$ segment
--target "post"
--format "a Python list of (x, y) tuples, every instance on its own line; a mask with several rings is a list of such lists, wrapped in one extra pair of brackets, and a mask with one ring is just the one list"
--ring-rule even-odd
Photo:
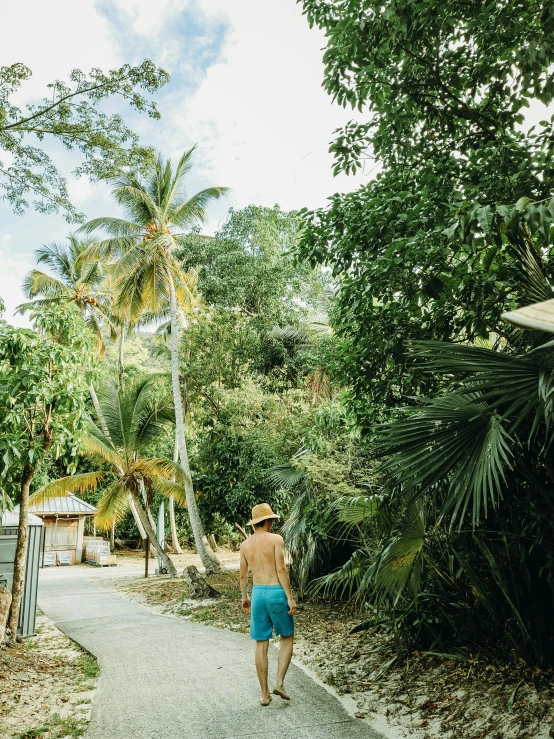
[(144, 541), (145, 563), (145, 578), (148, 578), (148, 571), (149, 549), (149, 538), (147, 535), (146, 538), (142, 541)]

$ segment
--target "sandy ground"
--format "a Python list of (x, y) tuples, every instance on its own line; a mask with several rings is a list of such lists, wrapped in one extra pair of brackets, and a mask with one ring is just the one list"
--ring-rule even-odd
[[(125, 550), (116, 550), (115, 552), (117, 559), (117, 571), (126, 570), (133, 573), (144, 572), (144, 553), (139, 551)], [(202, 565), (199, 557), (196, 552), (186, 551), (179, 555), (171, 553), (170, 557), (180, 574), (185, 567), (191, 565), (195, 565), (200, 568)], [(218, 558), (223, 566), (227, 567), (239, 564), (240, 555), (238, 551), (233, 551), (226, 549), (220, 549), (217, 553)], [(156, 558), (149, 557), (149, 574), (153, 575), (158, 566)]]
[[(523, 663), (504, 664), (478, 655), (469, 655), (464, 661), (414, 651), (405, 662), (398, 660), (390, 637), (377, 629), (351, 634), (351, 630), (360, 622), (360, 616), (343, 604), (324, 601), (307, 601), (299, 605), (296, 636), (296, 656), (324, 682), (354, 702), (356, 715), (367, 718), (373, 727), (393, 739), (548, 739), (554, 735), (554, 673), (528, 669)], [(236, 571), (209, 577), (210, 584), (223, 594), (220, 599), (201, 602), (191, 602), (183, 579), (129, 577), (102, 579), (103, 585), (156, 611), (245, 633), (248, 629), (248, 617), (241, 611), (238, 578)]]
[(71, 640), (59, 631), (47, 617), (40, 613), (37, 617), (37, 635), (24, 640), (13, 648), (0, 648), (0, 736), (4, 739), (56, 739), (60, 737), (82, 737), (90, 717), (90, 709), (98, 672), (96, 661), (77, 647)]

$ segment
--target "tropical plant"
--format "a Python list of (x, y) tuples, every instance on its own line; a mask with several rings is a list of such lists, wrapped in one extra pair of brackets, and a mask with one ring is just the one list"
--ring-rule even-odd
[(37, 249), (35, 253), (37, 263), (47, 265), (54, 274), (48, 274), (34, 268), (25, 279), (23, 285), (23, 291), (31, 301), (18, 306), (17, 312), (22, 313), (41, 307), (74, 304), (82, 311), (86, 325), (94, 336), (98, 353), (105, 354), (105, 332), (110, 331), (114, 336), (115, 327), (111, 310), (111, 295), (100, 263), (96, 260), (92, 261), (86, 258), (85, 254), (93, 240), (80, 238), (70, 233), (66, 243), (53, 242)]
[(88, 233), (103, 231), (107, 237), (98, 241), (89, 248), (90, 257), (99, 255), (116, 259), (113, 269), (116, 310), (134, 320), (145, 312), (155, 315), (169, 311), (171, 320), (171, 365), (173, 398), (175, 409), (177, 441), (180, 461), (185, 473), (184, 481), (190, 518), (197, 550), (208, 573), (218, 568), (219, 564), (206, 546), (191, 477), (185, 433), (179, 370), (179, 355), (181, 328), (178, 305), (193, 302), (195, 295), (195, 281), (192, 275), (185, 272), (174, 255), (187, 236), (183, 231), (203, 222), (207, 205), (222, 196), (228, 189), (220, 187), (207, 188), (188, 198), (184, 186), (185, 175), (192, 169), (194, 147), (184, 153), (174, 170), (170, 160), (164, 160), (160, 154), (153, 165), (143, 176), (138, 172), (125, 172), (110, 180), (115, 201), (123, 210), (126, 219), (107, 217), (94, 219), (81, 228)]
[(67, 493), (93, 491), (103, 485), (103, 494), (97, 505), (96, 523), (102, 528), (109, 528), (122, 519), (132, 505), (135, 509), (145, 531), (169, 573), (176, 577), (177, 572), (173, 563), (161, 546), (147, 514), (153, 495), (172, 496), (181, 504), (186, 505), (183, 470), (180, 466), (165, 458), (151, 458), (143, 456), (146, 448), (175, 421), (172, 403), (160, 401), (155, 387), (156, 376), (148, 376), (130, 385), (125, 391), (113, 384), (108, 384), (99, 391), (99, 406), (101, 414), (96, 423), (89, 421), (82, 435), (82, 443), (86, 454), (100, 466), (97, 470), (68, 476), (49, 482), (32, 496), (32, 502), (38, 502)]
[[(408, 340), (474, 341), (504, 332), (500, 316), (514, 298), (514, 260), (505, 238), (485, 245), (479, 236), (490, 227), (498, 204), (517, 203), (523, 196), (537, 203), (551, 196), (554, 178), (553, 120), (546, 117), (535, 126), (522, 126), (525, 108), (550, 104), (554, 95), (551, 68), (554, 58), (552, 2), (538, 6), (530, 0), (505, 4), (435, 0), (423, 3), (399, 0), (385, 7), (378, 1), (341, 2), (302, 0), (309, 22), (326, 33), (324, 87), (339, 104), (358, 110), (357, 119), (336, 132), (330, 148), (336, 159), (335, 172), (374, 167), (378, 174), (354, 192), (334, 194), (326, 206), (303, 214), (305, 224), (298, 252), (313, 264), (326, 264), (342, 283), (331, 317), (337, 336), (333, 374), (349, 392), (349, 403), (368, 432), (416, 393), (430, 397), (438, 392), (443, 379), (427, 373), (406, 349)], [(460, 208), (466, 237), (460, 240)]]
[(374, 526), (373, 547), (359, 550), (352, 562), (319, 583), (335, 592), (354, 592), (360, 601), (371, 600), (392, 610), (394, 622), (419, 640), (451, 647), (451, 640), (512, 649), (529, 662), (554, 663), (554, 630), (549, 614), (554, 606), (554, 566), (549, 543), (552, 539), (554, 505), (550, 492), (554, 479), (552, 453), (553, 429), (554, 350), (549, 342), (527, 352), (423, 341), (412, 348), (413, 355), (430, 371), (449, 378), (449, 391), (404, 412), (403, 416), (383, 426), (374, 439), (375, 454), (384, 458), (379, 471), (387, 493), (376, 509), (361, 517)]
[(15, 641), (24, 580), (30, 486), (47, 458), (61, 459), (68, 469), (75, 469), (77, 461), (77, 437), (84, 420), (85, 404), (92, 375), (92, 339), (84, 326), (82, 317), (73, 305), (38, 308), (33, 315), (35, 331), (15, 328), (0, 321), (0, 485), (3, 489), (6, 483), (14, 487), (11, 497), (19, 502), (20, 512), (12, 594), (13, 598), (8, 626)]

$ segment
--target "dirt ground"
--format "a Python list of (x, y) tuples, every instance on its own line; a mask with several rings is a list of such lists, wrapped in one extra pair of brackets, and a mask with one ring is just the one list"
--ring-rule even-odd
[(53, 739), (82, 737), (90, 717), (90, 709), (98, 671), (98, 666), (95, 659), (78, 648), (70, 639), (60, 632), (48, 618), (39, 612), (37, 619), (37, 635), (26, 639), (12, 648), (0, 648), (0, 736), (4, 739)]
[[(115, 550), (118, 569), (123, 568), (136, 573), (138, 567), (144, 568), (144, 553), (139, 550)], [(193, 564), (200, 568), (201, 564), (200, 558), (196, 552), (186, 551), (179, 555), (175, 554), (170, 555), (172, 560), (180, 574), (185, 567)], [(217, 551), (217, 555), (220, 562), (225, 566), (232, 566), (238, 564), (240, 557), (239, 552), (221, 548)], [(149, 557), (149, 574), (154, 575), (156, 567), (158, 566), (156, 557)]]
[[(321, 679), (341, 694), (349, 695), (355, 701), (357, 717), (368, 721), (392, 738), (439, 739), (550, 739), (554, 734), (554, 673), (528, 669), (523, 663), (504, 664), (478, 655), (459, 658), (414, 652), (406, 661), (399, 662), (390, 636), (377, 629), (351, 634), (351, 630), (361, 621), (359, 615), (343, 603), (316, 600), (300, 603), (296, 623), (296, 656)], [(102, 582), (108, 587), (157, 611), (245, 633), (248, 629), (248, 616), (242, 612), (237, 571), (209, 577), (209, 583), (222, 594), (221, 598), (198, 603), (190, 600), (184, 580), (161, 577), (146, 579), (124, 577)]]

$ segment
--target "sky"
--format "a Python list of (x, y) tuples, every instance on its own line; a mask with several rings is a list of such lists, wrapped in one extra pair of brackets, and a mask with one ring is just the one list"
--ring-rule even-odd
[[(159, 122), (121, 108), (129, 125), (140, 135), (141, 141), (174, 158), (197, 143), (196, 165), (189, 179), (190, 193), (211, 185), (228, 186), (232, 192), (210, 209), (204, 231), (211, 234), (223, 223), (228, 209), (255, 204), (293, 209), (324, 206), (327, 198), (335, 192), (356, 189), (370, 174), (334, 177), (328, 147), (334, 130), (355, 116), (334, 104), (321, 87), (323, 76), (322, 53), (324, 38), (317, 29), (310, 29), (296, 0), (81, 0), (28, 0), (16, 4), (11, 0), (0, 0), (0, 27), (12, 30), (1, 35), (0, 66), (22, 62), (34, 72), (16, 100), (20, 107), (44, 97), (48, 81), (67, 78), (70, 69), (115, 68), (125, 63), (136, 64), (147, 58), (169, 71), (172, 80), (155, 98), (163, 118)], [(13, 215), (8, 204), (0, 202), (0, 295), (6, 303), (6, 320), (24, 326), (27, 320), (12, 311), (24, 298), (21, 288), (22, 279), (34, 265), (34, 251), (43, 243), (63, 240), (71, 228), (61, 216), (36, 214), (31, 208), (22, 216)], [(68, 177), (71, 200), (89, 218), (115, 213), (107, 186), (70, 175), (80, 158), (63, 154), (56, 162)]]

